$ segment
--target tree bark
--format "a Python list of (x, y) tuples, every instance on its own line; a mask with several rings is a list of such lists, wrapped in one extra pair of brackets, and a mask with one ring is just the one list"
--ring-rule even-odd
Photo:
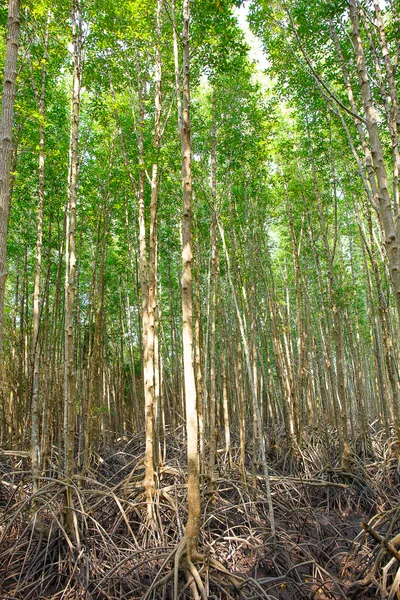
[(363, 45), (359, 27), (358, 8), (358, 0), (349, 0), (349, 4), (351, 23), (351, 35), (355, 53), (357, 70), (360, 86), (366, 123), (370, 144), (378, 191), (378, 212), (381, 225), (385, 238), (385, 246), (389, 264), (391, 281), (396, 299), (397, 310), (400, 318), (400, 249), (399, 228), (392, 211), (387, 172), (385, 166), (383, 150), (380, 137), (376, 113), (373, 105), (371, 89), (366, 64)]
[(38, 197), (37, 224), (36, 255), (33, 304), (33, 337), (32, 341), (33, 349), (33, 371), (31, 413), (31, 432), (32, 472), (35, 492), (37, 490), (39, 474), (39, 447), (39, 387), (40, 365), (40, 342), (39, 338), (40, 320), (40, 286), (42, 262), (43, 227), (44, 194), (45, 188), (45, 130), (44, 126), (45, 110), (45, 100), (47, 69), (46, 65), (48, 52), (49, 22), (47, 21), (44, 50), (42, 63), (40, 97), (34, 84), (33, 69), (31, 73), (35, 98), (41, 119), (39, 130), (39, 174)]
[(9, 0), (8, 7), (8, 28), (6, 48), (6, 57), (4, 73), (0, 130), (0, 360), (2, 355), (3, 343), (3, 327), (6, 274), (6, 248), (11, 190), (11, 176), (10, 172), (12, 156), (12, 133), (15, 97), (16, 93), (16, 78), (18, 51), (18, 45), (20, 29), (20, 0)]
[(190, 55), (189, 36), (190, 0), (184, 0), (183, 5), (183, 105), (181, 135), (182, 157), (183, 216), (182, 221), (182, 327), (184, 374), (186, 413), (188, 470), (188, 517), (185, 531), (187, 555), (189, 559), (196, 555), (200, 530), (200, 494), (199, 471), (198, 430), (197, 402), (193, 353), (192, 260), (192, 193), (190, 107)]
[[(79, 0), (72, 0), (71, 8), (72, 18), (72, 35), (74, 68), (73, 73), (71, 140), (71, 158), (70, 171), (68, 228), (67, 227), (68, 241), (66, 280), (65, 331), (65, 344), (64, 431), (65, 472), (66, 479), (71, 479), (74, 471), (74, 444), (76, 405), (75, 343), (74, 326), (75, 293), (76, 289), (76, 247), (78, 176), (79, 154), (79, 127), (81, 83), (81, 57), (82, 41), (80, 27), (80, 7)], [(69, 531), (73, 533), (73, 524), (72, 497), (71, 488), (66, 487), (66, 524)]]

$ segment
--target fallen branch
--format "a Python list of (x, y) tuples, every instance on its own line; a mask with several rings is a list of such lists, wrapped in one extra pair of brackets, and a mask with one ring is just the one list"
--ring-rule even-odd
[(365, 531), (387, 551), (392, 557), (396, 558), (396, 560), (400, 561), (400, 553), (396, 549), (391, 542), (388, 541), (384, 538), (374, 529), (364, 522), (361, 522), (361, 525)]

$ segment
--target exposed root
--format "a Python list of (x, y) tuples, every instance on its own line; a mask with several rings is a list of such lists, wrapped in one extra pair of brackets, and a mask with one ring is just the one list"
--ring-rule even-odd
[[(215, 559), (211, 558), (207, 558), (203, 555), (197, 553), (189, 555), (188, 549), (189, 541), (185, 535), (177, 546), (174, 559), (174, 568), (173, 572), (174, 578), (174, 600), (178, 600), (179, 584), (179, 572), (182, 571), (186, 579), (190, 584), (191, 593), (194, 598), (200, 597), (202, 600), (206, 600), (209, 596), (196, 565), (201, 564), (209, 570), (210, 567), (225, 575), (226, 580), (234, 587), (236, 593), (240, 594), (241, 587), (244, 580), (234, 576), (219, 562)], [(219, 585), (220, 590), (223, 588)]]
[[(373, 437), (373, 456), (367, 461), (355, 457), (350, 472), (340, 469), (340, 456), (325, 448), (316, 436), (302, 449), (301, 464), (283, 451), (277, 456), (273, 447), (268, 449), (272, 494), (276, 516), (276, 548), (272, 541), (267, 502), (262, 478), (247, 477), (246, 485), (239, 470), (239, 449), (231, 443), (232, 470), (224, 453), (219, 453), (213, 505), (204, 491), (201, 537), (198, 544), (201, 554), (189, 555), (184, 529), (187, 518), (187, 493), (183, 439), (171, 437), (168, 442), (167, 464), (160, 470), (154, 502), (154, 519), (148, 528), (146, 499), (143, 493), (142, 441), (132, 438), (109, 455), (96, 458), (87, 476), (67, 483), (58, 476), (56, 455), (50, 456), (49, 470), (42, 476), (39, 489), (34, 494), (29, 472), (29, 457), (4, 455), (0, 467), (0, 598), (53, 600), (104, 599), (184, 600), (189, 597), (250, 600), (279, 598), (283, 600), (361, 598), (377, 594), (395, 599), (399, 583), (400, 524), (398, 458), (378, 436)], [(65, 528), (63, 518), (65, 485), (74, 491), (72, 509), (80, 544)], [(361, 521), (368, 523), (364, 531)]]

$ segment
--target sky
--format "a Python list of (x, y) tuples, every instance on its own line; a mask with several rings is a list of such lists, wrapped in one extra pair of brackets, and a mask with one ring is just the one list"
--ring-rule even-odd
[(238, 19), (239, 24), (244, 33), (246, 41), (250, 48), (250, 58), (254, 60), (258, 65), (259, 70), (262, 71), (267, 68), (268, 64), (267, 60), (264, 54), (262, 49), (262, 45), (259, 39), (251, 32), (247, 20), (248, 4), (246, 3), (235, 9), (235, 13)]

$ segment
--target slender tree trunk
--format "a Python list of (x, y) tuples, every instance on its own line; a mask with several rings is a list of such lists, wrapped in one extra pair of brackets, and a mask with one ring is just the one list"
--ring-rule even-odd
[(45, 99), (47, 68), (47, 57), (49, 30), (49, 22), (47, 21), (44, 50), (42, 64), (40, 97), (34, 85), (33, 70), (31, 74), (35, 97), (41, 119), (39, 131), (39, 174), (38, 197), (37, 224), (36, 255), (33, 304), (33, 338), (32, 342), (33, 352), (33, 374), (31, 408), (31, 432), (32, 472), (35, 492), (38, 486), (40, 460), (39, 459), (39, 388), (40, 366), (40, 342), (39, 338), (40, 318), (40, 286), (42, 262), (43, 222), (45, 179), (45, 130), (44, 126), (45, 110)]
[(213, 93), (213, 112), (212, 135), (211, 165), (212, 209), (211, 242), (211, 295), (210, 318), (210, 385), (209, 408), (209, 430), (208, 435), (210, 452), (209, 457), (209, 492), (213, 494), (214, 490), (215, 475), (214, 471), (215, 467), (217, 437), (216, 432), (216, 407), (217, 403), (216, 368), (216, 314), (217, 292), (217, 275), (218, 271), (217, 240), (216, 198), (217, 185), (216, 176), (216, 133), (215, 110), (216, 95), (214, 88)]
[[(195, 271), (196, 290), (195, 295), (195, 362), (196, 382), (197, 408), (199, 423), (199, 433), (200, 455), (202, 458), (204, 455), (204, 412), (203, 408), (204, 396), (203, 365), (203, 338), (201, 320), (200, 284), (200, 261), (198, 260), (194, 262), (196, 266)], [(196, 248), (197, 256), (200, 257), (200, 248), (197, 235), (197, 243)]]
[(83, 433), (84, 437), (84, 457), (82, 471), (83, 476), (86, 474), (89, 467), (93, 441), (93, 411), (96, 401), (98, 402), (102, 396), (103, 364), (102, 357), (102, 343), (104, 327), (104, 313), (105, 266), (107, 250), (108, 216), (108, 196), (105, 197), (103, 208), (102, 227), (99, 226), (99, 236), (98, 243), (101, 249), (100, 258), (100, 265), (98, 270), (97, 285), (93, 285), (93, 289), (92, 300), (95, 305), (94, 314), (94, 323), (93, 346), (92, 350), (89, 354), (89, 379), (88, 400), (86, 409), (85, 422)]
[(347, 469), (350, 458), (350, 446), (348, 430), (348, 420), (351, 415), (348, 408), (348, 396), (346, 386), (345, 357), (343, 331), (343, 326), (339, 311), (341, 307), (338, 302), (337, 293), (337, 282), (334, 270), (335, 250), (337, 246), (337, 231), (335, 234), (335, 240), (332, 250), (329, 244), (327, 230), (322, 202), (317, 179), (317, 175), (310, 135), (308, 130), (310, 160), (315, 193), (318, 207), (321, 233), (324, 245), (328, 265), (329, 299), (332, 309), (333, 335), (335, 346), (336, 370), (336, 380), (337, 386), (336, 390), (341, 426), (341, 433), (343, 437), (342, 456), (342, 466)]
[(159, 182), (158, 165), (158, 154), (160, 149), (161, 139), (160, 121), (161, 115), (161, 56), (160, 52), (161, 32), (161, 16), (162, 0), (157, 0), (157, 34), (155, 68), (155, 103), (154, 146), (156, 158), (152, 168), (150, 216), (149, 257), (148, 283), (147, 290), (148, 295), (147, 304), (147, 327), (145, 361), (145, 421), (146, 435), (145, 474), (144, 485), (146, 497), (148, 522), (153, 522), (154, 516), (153, 500), (155, 484), (155, 450), (156, 446), (155, 437), (155, 420), (156, 406), (155, 383), (155, 329), (156, 307), (156, 293), (157, 279), (156, 274), (157, 252), (157, 217)]
[(218, 226), (226, 259), (229, 282), (235, 306), (235, 309), (238, 322), (244, 351), (250, 389), (254, 405), (255, 414), (257, 419), (258, 433), (260, 440), (260, 448), (264, 479), (266, 490), (271, 528), (271, 532), (274, 539), (276, 534), (274, 512), (271, 493), (268, 465), (266, 460), (265, 441), (260, 408), (254, 384), (252, 372), (250, 351), (248, 342), (245, 334), (245, 330), (242, 316), (239, 308), (231, 274), (229, 256), (225, 240), (224, 231), (220, 223), (217, 221)]
[[(79, 130), (81, 79), (81, 57), (82, 41), (80, 27), (81, 18), (79, 0), (72, 0), (71, 8), (72, 20), (73, 58), (74, 62), (73, 77), (71, 140), (71, 156), (69, 196), (68, 253), (66, 287), (65, 323), (65, 414), (64, 425), (65, 475), (70, 481), (74, 471), (74, 442), (76, 407), (75, 345), (74, 326), (75, 293), (76, 283), (76, 248), (78, 177), (79, 153)], [(66, 524), (69, 531), (73, 533), (73, 520), (76, 516), (71, 509), (73, 504), (71, 488), (66, 487)]]
[(18, 47), (20, 28), (20, 0), (9, 0), (8, 7), (8, 27), (2, 98), (0, 133), (0, 361), (2, 356), (3, 342), (3, 327), (5, 292), (6, 274), (6, 248), (11, 189), (11, 175), (10, 177), (12, 154), (12, 133), (17, 69)]
[(171, 12), (173, 35), (173, 44), (174, 66), (175, 83), (175, 87), (177, 102), (178, 131), (180, 134), (182, 126), (182, 102), (180, 81), (179, 62), (178, 35), (175, 16), (175, 0), (171, 0)]
[(397, 310), (400, 318), (400, 245), (399, 224), (395, 223), (392, 211), (388, 180), (376, 114), (373, 104), (369, 78), (366, 65), (363, 45), (359, 27), (358, 8), (358, 0), (349, 0), (350, 15), (352, 26), (351, 34), (356, 58), (357, 71), (360, 85), (365, 117), (377, 183), (378, 195), (378, 207), (380, 223), (385, 237), (385, 246), (389, 264), (391, 281), (396, 299)]
[(190, 0), (184, 0), (183, 5), (183, 106), (181, 136), (182, 156), (183, 217), (182, 222), (182, 319), (183, 353), (186, 411), (187, 443), (188, 473), (188, 518), (185, 531), (187, 555), (189, 559), (197, 555), (198, 540), (200, 533), (200, 493), (199, 470), (198, 431), (197, 401), (193, 355), (192, 290), (192, 183), (191, 158), (190, 105), (190, 57), (189, 36)]
[(242, 482), (246, 484), (246, 472), (245, 468), (246, 448), (245, 406), (244, 395), (242, 370), (243, 358), (243, 354), (240, 341), (237, 344), (237, 350), (235, 359), (235, 379), (238, 405), (239, 425), (240, 454), (239, 463), (240, 477)]

